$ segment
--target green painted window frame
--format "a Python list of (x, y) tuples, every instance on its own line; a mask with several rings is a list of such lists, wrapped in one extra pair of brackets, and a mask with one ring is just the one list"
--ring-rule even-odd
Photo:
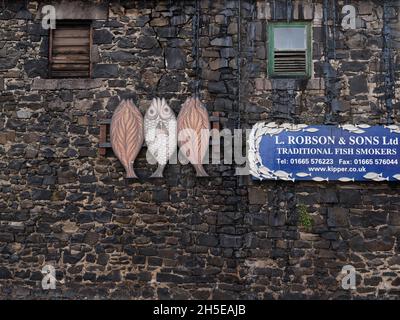
[[(307, 22), (303, 21), (301, 22), (297, 21), (295, 22), (269, 22), (268, 25), (268, 76), (275, 78), (311, 78), (312, 51), (312, 45), (311, 22)], [(275, 28), (279, 28), (292, 27), (306, 28), (306, 72), (293, 73), (289, 74), (275, 73), (274, 70), (274, 32), (273, 32)]]

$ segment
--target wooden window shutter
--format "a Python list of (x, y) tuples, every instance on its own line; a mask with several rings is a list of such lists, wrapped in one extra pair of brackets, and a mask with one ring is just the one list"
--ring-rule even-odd
[(56, 29), (51, 30), (50, 43), (50, 60), (50, 78), (89, 78), (91, 75), (91, 53), (92, 33), (90, 23), (57, 22)]

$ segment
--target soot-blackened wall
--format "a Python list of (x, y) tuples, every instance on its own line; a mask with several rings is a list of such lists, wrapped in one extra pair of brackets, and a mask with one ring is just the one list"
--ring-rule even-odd
[[(384, 11), (380, 1), (350, 1), (357, 10), (357, 29), (344, 31), (340, 26), (342, 1), (336, 1), (336, 28), (329, 27), (331, 41), (326, 42), (324, 24), (333, 21), (332, 6), (328, 17), (324, 17), (323, 1), (293, 1), (289, 9), (284, 1), (97, 1), (92, 5), (80, 6), (78, 1), (63, 1), (60, 7), (65, 17), (93, 18), (92, 79), (48, 79), (49, 32), (41, 27), (40, 13), (42, 1), (14, 1), (5, 1), (0, 12), (0, 298), (109, 298), (212, 299), (321, 298), (383, 297), (398, 298), (400, 287), (400, 190), (398, 184), (378, 183), (255, 182), (248, 178), (235, 176), (235, 165), (205, 165), (209, 178), (197, 178), (191, 165), (167, 165), (164, 179), (148, 179), (156, 167), (146, 164), (144, 147), (135, 163), (140, 180), (125, 179), (123, 167), (109, 149), (104, 157), (98, 153), (99, 120), (110, 117), (122, 98), (132, 98), (144, 115), (153, 97), (165, 97), (177, 115), (186, 98), (197, 92), (210, 113), (220, 112), (222, 128), (249, 128), (257, 121), (284, 121), (313, 124), (332, 123), (353, 123), (386, 124), (389, 119), (399, 122), (399, 6), (393, 0)], [(268, 20), (312, 20), (313, 63), (311, 79), (303, 80), (268, 78), (267, 26)], [(340, 271), (345, 264), (352, 264), (358, 273), (356, 290), (346, 291), (341, 288)], [(385, 22), (390, 26), (393, 70), (384, 70), (382, 29)], [(58, 281), (56, 290), (43, 290), (41, 269), (46, 265), (55, 266)], [(384, 74), (394, 73), (393, 112), (385, 103)], [(306, 210), (313, 222), (310, 230), (299, 222), (299, 207)], [(326, 53), (336, 76), (328, 79), (322, 68)], [(328, 93), (333, 92), (340, 104), (332, 106)]]

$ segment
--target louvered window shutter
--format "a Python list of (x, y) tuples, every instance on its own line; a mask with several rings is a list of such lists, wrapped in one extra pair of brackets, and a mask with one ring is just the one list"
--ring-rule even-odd
[(51, 31), (50, 50), (50, 78), (89, 78), (91, 71), (90, 53), (91, 49), (91, 28), (90, 24), (72, 24), (74, 23), (64, 24), (57, 22), (56, 29)]
[(310, 56), (311, 53), (310, 48), (311, 44), (308, 25), (305, 23), (271, 23), (269, 30), (269, 52), (269, 71), (270, 75), (280, 77), (300, 77), (309, 76), (310, 64), (311, 63)]

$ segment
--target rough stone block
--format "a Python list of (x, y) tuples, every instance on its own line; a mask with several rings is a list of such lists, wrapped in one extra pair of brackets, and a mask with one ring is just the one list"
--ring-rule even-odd
[(211, 42), (211, 46), (224, 47), (232, 47), (233, 43), (232, 41), (232, 37), (226, 37), (222, 38), (217, 38), (212, 40)]
[(267, 198), (267, 194), (266, 191), (260, 188), (249, 188), (248, 191), (249, 204), (258, 204), (262, 205), (266, 203)]
[(118, 77), (118, 65), (114, 64), (96, 64), (93, 69), (93, 77), (96, 78), (114, 78)]
[(335, 207), (333, 208), (329, 208), (328, 211), (328, 215), (327, 222), (328, 226), (333, 227), (344, 227), (348, 226), (348, 218), (349, 210), (347, 209)]
[(80, 90), (87, 90), (101, 87), (103, 81), (99, 79), (34, 79), (32, 86), (32, 90), (75, 90), (73, 89)]

